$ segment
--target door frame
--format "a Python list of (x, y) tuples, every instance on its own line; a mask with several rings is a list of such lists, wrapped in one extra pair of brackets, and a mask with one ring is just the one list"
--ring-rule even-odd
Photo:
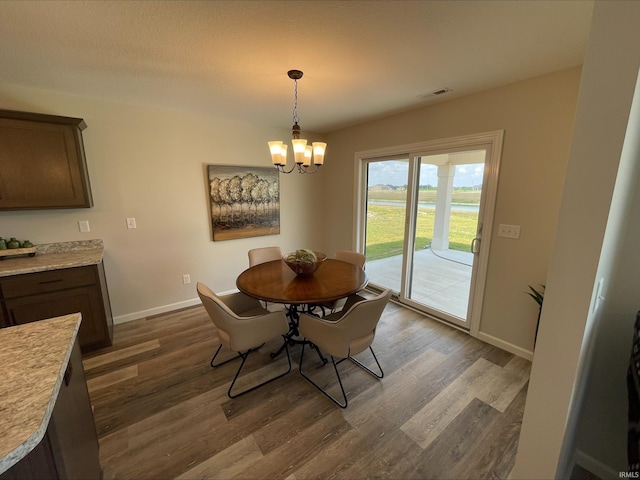
[[(493, 225), (504, 134), (504, 129), (487, 132), (394, 146), (356, 152), (354, 158), (354, 192), (355, 218), (352, 235), (354, 251), (365, 252), (366, 200), (367, 179), (362, 166), (365, 161), (373, 159), (379, 160), (401, 156), (413, 157), (427, 155), (451, 149), (486, 149), (485, 170), (483, 182), (483, 190), (479, 218), (482, 228), (478, 235), (480, 242), (480, 250), (477, 262), (476, 277), (472, 283), (475, 287), (470, 294), (472, 298), (473, 306), (469, 316), (469, 332), (473, 337), (478, 337), (484, 295)], [(407, 274), (403, 265), (403, 276)], [(414, 206), (408, 205), (409, 210)]]

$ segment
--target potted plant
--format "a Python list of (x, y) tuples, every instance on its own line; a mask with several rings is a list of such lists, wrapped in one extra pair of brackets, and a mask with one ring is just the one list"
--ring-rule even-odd
[(539, 290), (529, 285), (530, 292), (527, 292), (528, 295), (532, 297), (539, 307), (535, 334), (534, 341), (534, 346), (537, 339), (537, 335), (538, 331), (541, 312), (543, 301), (544, 299), (545, 285), (540, 285)]

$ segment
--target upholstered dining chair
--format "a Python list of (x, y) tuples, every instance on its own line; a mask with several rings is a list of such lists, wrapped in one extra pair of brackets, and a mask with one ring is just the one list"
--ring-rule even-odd
[[(366, 258), (364, 254), (358, 252), (347, 250), (341, 250), (336, 252), (334, 259), (353, 264), (360, 268), (364, 268)], [(320, 305), (324, 316), (326, 308), (332, 313), (334, 313), (346, 305), (347, 298), (342, 298), (333, 301), (324, 303)]]
[[(321, 318), (304, 313), (300, 315), (299, 324), (299, 331), (316, 349), (330, 355), (343, 399), (337, 399), (311, 379), (303, 370), (303, 364), (305, 344), (302, 348), (299, 365), (299, 371), (302, 376), (341, 408), (347, 408), (348, 401), (338, 369), (338, 364), (347, 358), (378, 379), (383, 378), (384, 373), (371, 346), (373, 342), (377, 325), (391, 295), (391, 291), (387, 289), (372, 298), (365, 298), (356, 294), (349, 297), (342, 311)], [(353, 357), (369, 349), (380, 373), (375, 372)]]
[[(277, 246), (270, 247), (264, 247), (252, 249), (248, 251), (249, 263), (250, 267), (271, 261), (278, 260), (282, 259), (282, 255), (281, 248)], [(269, 307), (269, 303), (265, 301), (260, 301), (260, 303), (263, 307), (267, 308)]]
[(270, 261), (276, 260), (280, 260), (282, 256), (281, 248), (277, 246), (273, 246), (271, 247), (265, 247), (252, 249), (248, 251), (249, 263), (250, 267), (256, 265)]
[[(218, 296), (210, 289), (202, 283), (197, 282), (197, 291), (204, 307), (218, 330), (218, 335), (221, 342), (210, 363), (211, 367), (218, 367), (240, 357), (241, 363), (230, 385), (227, 393), (230, 398), (234, 398), (264, 385), (285, 375), (291, 371), (291, 361), (286, 340), (284, 336), (290, 330), (284, 311), (269, 312), (260, 305), (259, 301), (240, 292), (222, 296)], [(288, 370), (261, 383), (237, 393), (231, 392), (246, 361), (249, 354), (255, 351), (268, 341), (278, 337), (282, 336), (287, 354), (288, 364)], [(237, 356), (217, 364), (215, 360), (223, 346), (230, 350), (237, 352)]]

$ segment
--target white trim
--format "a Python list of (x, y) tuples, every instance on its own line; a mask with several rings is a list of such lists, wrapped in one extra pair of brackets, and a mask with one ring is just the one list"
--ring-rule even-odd
[[(165, 305), (141, 311), (113, 317), (113, 324), (119, 324), (141, 319), (148, 317), (166, 313), (186, 308), (201, 305), (201, 300), (197, 297), (192, 299)], [(238, 292), (238, 289), (231, 290), (217, 293), (219, 295), (225, 295)]]
[[(431, 151), (441, 149), (450, 150), (458, 147), (466, 149), (469, 145), (491, 143), (496, 136), (501, 140), (504, 134), (504, 130), (493, 131), (435, 140), (382, 148), (357, 152), (355, 155), (356, 163), (361, 160), (384, 157), (391, 155), (395, 157), (397, 154), (416, 155), (423, 154), (425, 150)], [(500, 146), (503, 142), (499, 142)]]
[(504, 130), (487, 133), (484, 137), (491, 146), (488, 152), (489, 158), (485, 159), (485, 178), (483, 182), (483, 190), (486, 189), (481, 196), (486, 197), (481, 200), (481, 209), (478, 220), (482, 222), (482, 231), (477, 235), (481, 240), (480, 251), (474, 271), (476, 278), (472, 279), (473, 294), (473, 305), (469, 321), (470, 334), (475, 337), (479, 336), (481, 325), (481, 315), (487, 277), (491, 239), (492, 235), (499, 175), (504, 135)]
[(503, 340), (488, 334), (480, 332), (475, 337), (484, 342), (497, 347), (508, 352), (521, 357), (528, 360), (533, 360), (533, 352), (522, 348), (509, 342)]
[(613, 468), (585, 453), (581, 449), (576, 449), (574, 456), (575, 463), (601, 479), (610, 478), (619, 478), (619, 472)]

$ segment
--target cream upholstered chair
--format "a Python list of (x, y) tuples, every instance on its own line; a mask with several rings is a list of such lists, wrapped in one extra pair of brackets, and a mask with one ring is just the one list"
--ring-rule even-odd
[[(270, 247), (264, 247), (252, 249), (248, 251), (249, 263), (250, 267), (263, 263), (276, 260), (280, 260), (282, 256), (281, 248), (277, 246)], [(270, 305), (265, 301), (261, 301), (260, 304), (266, 308)]]
[[(335, 259), (355, 265), (363, 269), (366, 261), (365, 255), (358, 252), (346, 250), (341, 250), (335, 253)], [(325, 309), (329, 309), (334, 314), (338, 309), (343, 308), (348, 298), (341, 298), (343, 299), (338, 299), (331, 302), (321, 304), (321, 307), (324, 317)]]
[[(375, 336), (376, 328), (384, 309), (390, 299), (391, 291), (387, 289), (372, 298), (366, 299), (357, 294), (350, 296), (342, 311), (322, 318), (304, 313), (299, 318), (299, 331), (313, 346), (321, 351), (330, 355), (342, 394), (343, 398), (342, 402), (337, 399), (322, 388), (303, 372), (303, 364), (305, 344), (302, 348), (299, 366), (300, 374), (340, 407), (346, 408), (348, 402), (338, 369), (337, 364), (348, 358), (372, 375), (378, 378), (383, 378), (384, 374), (371, 346)], [(352, 357), (366, 350), (370, 350), (380, 373), (376, 373)]]
[(344, 261), (355, 265), (363, 269), (366, 259), (365, 255), (361, 253), (353, 251), (347, 250), (341, 250), (336, 253), (334, 258), (337, 260)]
[(271, 247), (265, 247), (252, 249), (248, 251), (249, 263), (250, 267), (256, 265), (270, 261), (276, 260), (280, 260), (282, 256), (281, 248), (277, 246)]
[[(212, 367), (217, 367), (237, 358), (242, 358), (241, 363), (231, 383), (227, 393), (231, 399), (250, 391), (283, 376), (291, 371), (291, 362), (287, 345), (284, 335), (289, 332), (289, 326), (284, 312), (270, 312), (263, 308), (258, 301), (240, 292), (222, 296), (217, 295), (202, 283), (197, 282), (197, 292), (208, 314), (218, 330), (218, 335), (221, 342), (210, 363)], [(287, 371), (239, 393), (232, 393), (232, 389), (249, 354), (256, 350), (266, 342), (271, 340), (282, 335), (289, 365)], [(215, 365), (215, 359), (223, 346), (238, 353), (239, 355)]]

